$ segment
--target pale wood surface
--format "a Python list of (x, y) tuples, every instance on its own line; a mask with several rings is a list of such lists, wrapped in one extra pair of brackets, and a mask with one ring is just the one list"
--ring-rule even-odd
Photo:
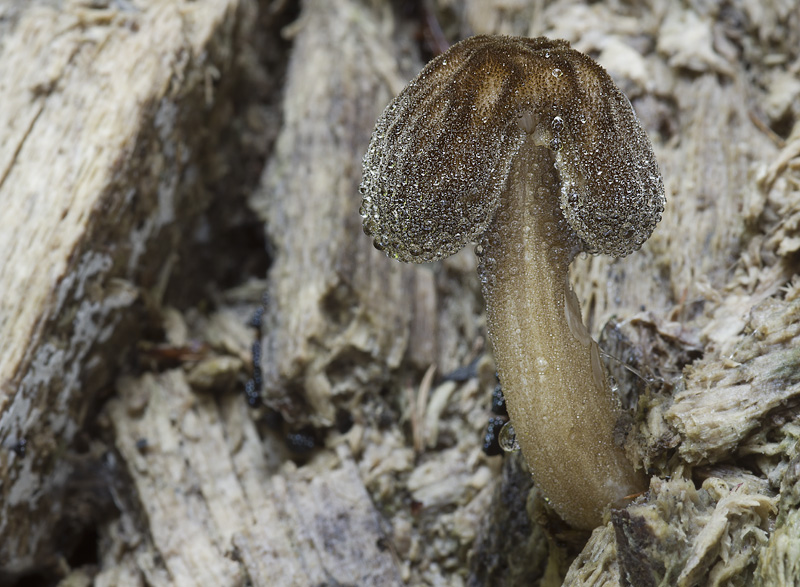
[[(658, 1), (642, 6), (590, 3), (483, 0), (427, 2), (430, 13), (393, 11), (387, 1), (350, 0), (293, 2), (123, 1), (7, 4), (0, 50), (0, 387), (0, 569), (5, 572), (40, 568), (99, 585), (244, 584), (574, 585), (737, 584), (777, 585), (796, 576), (800, 523), (798, 513), (798, 264), (800, 204), (800, 19), (791, 2), (740, 1), (726, 7)], [(668, 190), (664, 221), (642, 250), (624, 259), (578, 258), (572, 277), (593, 333), (603, 335), (609, 353), (638, 370), (640, 377), (609, 361), (625, 401), (641, 393), (625, 449), (654, 475), (651, 491), (585, 539), (558, 526), (514, 458), (487, 458), (479, 450), (494, 381), (472, 251), (429, 267), (402, 266), (372, 249), (358, 218), (360, 159), (377, 113), (422, 65), (419, 40), (439, 38), (426, 17), (436, 17), (447, 40), (491, 32), (565, 38), (600, 61), (628, 94), (652, 138)], [(213, 303), (175, 310), (161, 303), (169, 277), (188, 261), (174, 252), (214, 197), (202, 185), (247, 156), (247, 148), (270, 154), (249, 204), (264, 224), (272, 263), (267, 279), (209, 295)], [(251, 101), (269, 106), (234, 113), (236, 75), (269, 78), (258, 66), (236, 69), (260, 42), (255, 13), (286, 19), (267, 33), (285, 38), (286, 75)], [(249, 410), (238, 392), (251, 369), (249, 316), (266, 288), (263, 358), (266, 405), (282, 414), (277, 428), (266, 410)], [(64, 518), (92, 526), (97, 532), (97, 565), (69, 566), (55, 534)], [(126, 353), (144, 336), (144, 316), (155, 316), (169, 349), (181, 349), (183, 361), (164, 367)], [(76, 477), (108, 492), (112, 515), (98, 519), (68, 509)], [(216, 145), (222, 132), (244, 120), (263, 127), (264, 144), (231, 151)], [(286, 435), (310, 430), (318, 448), (308, 455), (287, 450)], [(463, 378), (440, 377), (481, 357)], [(205, 148), (214, 153), (213, 166), (198, 154)], [(100, 392), (111, 399), (91, 411)], [(207, 343), (193, 355), (193, 340)]]
[[(139, 295), (138, 287), (150, 287), (173, 262), (168, 249), (180, 240), (178, 216), (203, 204), (202, 190), (191, 176), (203, 138), (193, 126), (189, 137), (183, 106), (214, 112), (215, 102), (209, 75), (227, 71), (239, 1), (189, 3), (180, 1), (124, 3), (65, 2), (59, 9), (36, 1), (20, 7), (14, 26), (4, 35), (0, 63), (0, 364), (0, 480), (0, 567), (24, 568), (53, 547), (53, 520), (63, 515), (60, 493), (74, 468), (64, 455), (85, 423), (86, 411), (100, 388), (107, 385), (118, 359), (133, 344), (133, 307)], [(12, 449), (21, 441), (27, 442), (24, 459)]]

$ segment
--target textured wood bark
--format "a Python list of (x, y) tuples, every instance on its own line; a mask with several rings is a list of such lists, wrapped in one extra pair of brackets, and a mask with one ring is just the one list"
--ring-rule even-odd
[[(364, 383), (381, 381), (389, 369), (396, 369), (410, 346), (411, 315), (408, 311), (417, 280), (414, 268), (386, 263), (368, 240), (350, 237), (360, 230), (357, 193), (360, 176), (360, 160), (375, 119), (391, 94), (382, 77), (398, 88), (403, 84), (393, 60), (391, 44), (377, 41), (379, 21), (362, 4), (344, 0), (336, 3), (308, 2), (298, 24), (287, 83), (283, 127), (264, 178), (263, 189), (253, 199), (253, 207), (264, 214), (268, 234), (275, 247), (275, 264), (271, 267), (265, 347), (265, 379), (268, 401), (292, 419), (311, 418), (314, 425), (331, 426), (336, 418), (335, 396), (352, 395), (355, 402), (361, 390), (353, 387), (352, 369), (358, 369)], [(420, 338), (432, 339), (431, 327)], [(425, 281), (433, 296), (432, 280)], [(432, 315), (423, 323), (432, 326)]]
[(434, 362), (452, 371), (458, 364), (451, 350), (465, 344), (452, 328), (437, 332), (437, 319), (474, 333), (473, 316), (439, 312), (435, 277), (430, 268), (385, 262), (385, 256), (374, 249), (368, 239), (353, 238), (361, 232), (358, 191), (361, 174), (361, 160), (376, 119), (392, 95), (401, 89), (408, 74), (400, 74), (397, 54), (408, 49), (391, 41), (395, 26), (388, 4), (378, 3), (375, 9), (361, 2), (343, 0), (335, 3), (307, 2), (297, 26), (283, 111), (284, 122), (275, 153), (265, 172), (262, 188), (251, 200), (254, 208), (265, 218), (267, 235), (274, 247), (275, 262), (270, 271), (268, 290), (270, 295), (265, 324), (264, 364), (267, 401), (293, 421), (329, 427), (335, 421), (337, 410), (356, 408), (365, 389), (385, 383), (390, 372), (402, 365), (422, 370)]
[[(657, 0), (638, 7), (599, 3), (480, 0), (424, 2), (416, 12), (396, 11), (388, 0), (136, 2), (8, 3), (0, 27), (0, 386), (0, 580), (11, 584), (23, 570), (104, 585), (506, 584), (510, 585), (791, 584), (799, 569), (798, 457), (800, 181), (800, 21), (792, 3), (741, 0), (722, 9)], [(662, 223), (642, 250), (622, 260), (579, 258), (571, 268), (585, 316), (605, 349), (630, 419), (625, 449), (652, 477), (650, 490), (588, 536), (569, 532), (553, 517), (517, 457), (487, 458), (479, 449), (494, 383), (492, 360), (481, 340), (485, 330), (474, 256), (468, 251), (430, 267), (405, 267), (372, 250), (358, 219), (360, 159), (379, 111), (424, 62), (420, 53), (478, 32), (564, 38), (597, 58), (626, 91), (655, 144), (669, 199)], [(264, 228), (273, 262), (266, 281), (213, 283), (182, 279), (187, 265), (237, 266), (254, 251), (207, 237), (198, 221), (233, 205), (245, 191)], [(248, 319), (265, 286), (269, 295), (263, 326), (264, 409), (250, 410), (238, 392), (253, 369)], [(252, 62), (260, 42), (289, 39), (286, 79)], [(95, 535), (91, 562), (74, 558), (67, 543), (88, 530)], [(204, 291), (175, 311), (162, 293), (175, 287)], [(236, 171), (255, 152), (270, 155), (264, 170)], [(256, 27), (295, 10), (290, 25)], [(261, 177), (257, 190), (246, 186), (237, 173)], [(255, 83), (264, 95), (242, 96)]]
[(39, 2), (8, 8), (15, 21), (4, 34), (0, 64), (0, 256), (0, 444), (0, 567), (11, 572), (28, 568), (58, 552), (69, 535), (58, 536), (53, 523), (71, 512), (64, 510), (65, 487), (75, 481), (74, 442), (87, 423), (87, 413), (141, 330), (141, 292), (156, 293), (176, 261), (169, 251), (177, 249), (196, 214), (208, 206), (211, 197), (203, 185), (214, 173), (202, 170), (209, 145), (229, 118), (218, 99), (229, 91), (236, 44), (241, 41), (241, 1), (212, 2), (68, 3), (59, 10)]
[[(228, 395), (219, 403), (210, 395), (197, 395), (190, 386), (184, 372), (179, 369), (157, 375), (119, 381), (118, 396), (108, 407), (119, 454), (127, 465), (146, 521), (147, 535), (136, 541), (128, 534), (126, 542), (137, 545), (124, 557), (140, 569), (151, 584), (241, 585), (246, 577), (258, 585), (298, 586), (328, 583), (392, 585), (402, 584), (389, 550), (379, 545), (387, 540), (380, 519), (365, 489), (350, 451), (341, 443), (333, 456), (298, 469), (289, 462), (275, 469), (265, 451), (280, 452), (280, 447), (262, 443), (240, 395)], [(163, 560), (155, 569), (136, 561), (149, 557), (158, 552)], [(230, 555), (235, 549), (238, 561)]]

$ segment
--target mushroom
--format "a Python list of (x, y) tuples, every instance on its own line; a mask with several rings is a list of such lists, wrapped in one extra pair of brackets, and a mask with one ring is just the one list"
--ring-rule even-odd
[(646, 488), (645, 475), (634, 468), (615, 438), (619, 409), (596, 344), (582, 320), (578, 301), (568, 281), (568, 267), (579, 251), (623, 256), (640, 248), (659, 222), (665, 203), (663, 183), (650, 142), (628, 101), (601, 66), (560, 39), (476, 36), (456, 44), (435, 59), (394, 99), (379, 118), (363, 161), (361, 216), (365, 233), (373, 238), (375, 247), (401, 261), (417, 263), (436, 261), (457, 252), (469, 242), (476, 242), (480, 278), (487, 307), (488, 330), (513, 429), (532, 476), (556, 512), (573, 527), (590, 530), (600, 524), (606, 506)]

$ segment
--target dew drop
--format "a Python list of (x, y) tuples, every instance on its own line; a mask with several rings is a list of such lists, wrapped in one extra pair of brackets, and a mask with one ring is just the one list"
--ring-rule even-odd
[(554, 68), (552, 72), (552, 75), (557, 78), (560, 78), (563, 74), (562, 70), (558, 68)]
[(517, 440), (514, 428), (510, 421), (504, 425), (499, 434), (498, 441), (501, 448), (506, 452), (515, 452), (521, 449)]
[(552, 126), (553, 130), (558, 131), (562, 130), (563, 126), (563, 121), (562, 117), (558, 116), (555, 116), (552, 121)]

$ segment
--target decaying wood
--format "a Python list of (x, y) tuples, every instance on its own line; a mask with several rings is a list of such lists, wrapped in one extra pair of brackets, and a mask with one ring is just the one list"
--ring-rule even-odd
[[(170, 253), (197, 226), (192, 219), (225, 194), (203, 188), (255, 148), (244, 141), (217, 144), (226, 127), (261, 115), (233, 113), (239, 76), (267, 76), (259, 66), (238, 67), (259, 43), (256, 15), (291, 14), (293, 2), (68, 2), (59, 10), (39, 5), (9, 8), (0, 57), (0, 217), (0, 441), (0, 569), (5, 573), (36, 570), (102, 585), (187, 584), (242, 585), (374, 584), (449, 585), (784, 585), (796, 583), (800, 567), (798, 416), (800, 408), (800, 277), (800, 16), (791, 2), (673, 3), (628, 4), (481, 0), (423, 2), (417, 12), (395, 11), (387, 0), (306, 0), (281, 35), (291, 41), (275, 146), (248, 202), (264, 223), (272, 261), (267, 279), (218, 292), (206, 304), (171, 309), (160, 294), (187, 259)], [(581, 258), (572, 266), (573, 282), (591, 328), (602, 341), (630, 419), (620, 436), (633, 460), (653, 475), (649, 491), (614, 512), (590, 537), (571, 532), (554, 518), (516, 455), (490, 459), (480, 451), (494, 377), (471, 250), (432, 266), (409, 267), (384, 258), (361, 232), (359, 213), (360, 160), (377, 114), (423, 63), (426, 49), (476, 33), (560, 36), (599, 60), (627, 93), (654, 142), (669, 198), (662, 223), (642, 250), (624, 259)], [(267, 291), (261, 359), (264, 407), (252, 411), (238, 392), (252, 371), (250, 315), (264, 287)], [(97, 561), (73, 564), (69, 549), (53, 538), (67, 521), (95, 529)], [(66, 513), (76, 479), (92, 481), (82, 492), (109, 494), (104, 516)], [(145, 315), (163, 335), (158, 346), (143, 326)], [(104, 388), (110, 397), (97, 412), (90, 410)], [(134, 360), (126, 351), (151, 338)]]
[(163, 288), (175, 259), (169, 251), (180, 244), (194, 217), (211, 202), (204, 185), (216, 171), (205, 149), (230, 118), (217, 100), (227, 85), (214, 82), (234, 69), (233, 52), (240, 39), (243, 2), (229, 1), (188, 4), (179, 1), (124, 3), (68, 2), (59, 10), (40, 3), (28, 3), (13, 15), (17, 21), (3, 37), (0, 78), (0, 327), (0, 480), (0, 568), (12, 573), (53, 558), (67, 536), (58, 536), (53, 522), (72, 514), (64, 509), (65, 486), (74, 480), (73, 443), (87, 424), (87, 412), (137, 338), (141, 327), (141, 289)]
[[(422, 297), (434, 295), (432, 279), (418, 280), (414, 268), (386, 263), (367, 240), (347, 237), (359, 230), (358, 206), (359, 160), (382, 104), (388, 101), (392, 93), (386, 82), (399, 89), (403, 85), (392, 56), (391, 45), (377, 45), (379, 22), (358, 3), (344, 1), (335, 3), (311, 2), (295, 26), (295, 40), (285, 92), (283, 128), (265, 175), (263, 188), (254, 199), (253, 207), (265, 214), (268, 235), (275, 248), (275, 262), (270, 271), (270, 298), (265, 325), (265, 380), (268, 401), (294, 420), (310, 418), (315, 425), (330, 426), (336, 420), (335, 396), (348, 396), (356, 402), (367, 384), (379, 385), (387, 369), (396, 369), (413, 341), (409, 341), (413, 313), (409, 313), (417, 283), (429, 289)], [(422, 342), (433, 339), (433, 313), (425, 321), (426, 330), (417, 334)], [(290, 390), (292, 399), (281, 405), (287, 383), (300, 382)]]
[(283, 110), (284, 122), (275, 153), (266, 170), (262, 188), (252, 199), (252, 206), (265, 217), (268, 237), (274, 246), (275, 262), (270, 271), (269, 300), (265, 326), (265, 376), (267, 401), (292, 420), (330, 427), (339, 408), (354, 409), (365, 391), (386, 382), (389, 373), (404, 363), (423, 370), (433, 363), (452, 371), (458, 364), (452, 348), (470, 344), (450, 329), (439, 333), (437, 320), (474, 332), (471, 315), (439, 314), (435, 277), (430, 268), (388, 263), (367, 239), (352, 238), (361, 231), (358, 192), (361, 159), (378, 114), (405, 82), (395, 56), (399, 49), (392, 40), (393, 22), (387, 5), (378, 10), (367, 10), (361, 2), (343, 1), (334, 3), (309, 2), (293, 29), (295, 39)]
[[(263, 452), (271, 447), (262, 443), (240, 396), (229, 395), (218, 405), (213, 396), (193, 393), (181, 369), (154, 376), (120, 380), (119, 395), (108, 407), (119, 452), (127, 466), (150, 534), (133, 547), (126, 555), (134, 559), (159, 551), (171, 582), (183, 584), (239, 585), (246, 576), (261, 585), (314, 585), (334, 580), (342, 584), (372, 584), (395, 585), (401, 583), (389, 550), (378, 546), (387, 539), (346, 445), (340, 444), (335, 456), (298, 470), (290, 461), (275, 469)], [(161, 582), (153, 569), (144, 569), (148, 582)], [(234, 561), (231, 554), (234, 549), (243, 564)]]

